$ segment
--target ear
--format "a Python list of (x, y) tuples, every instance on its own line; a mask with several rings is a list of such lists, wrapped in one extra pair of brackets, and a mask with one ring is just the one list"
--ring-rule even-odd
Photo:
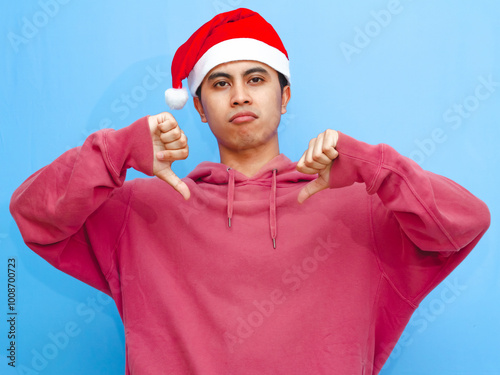
[(206, 117), (204, 111), (201, 101), (199, 98), (200, 97), (193, 97), (193, 101), (194, 105), (200, 116), (200, 118), (203, 123), (207, 123), (208, 122)]
[(286, 107), (291, 97), (291, 90), (289, 85), (288, 85), (283, 88), (282, 97), (281, 110), (281, 114), (285, 114), (287, 111)]

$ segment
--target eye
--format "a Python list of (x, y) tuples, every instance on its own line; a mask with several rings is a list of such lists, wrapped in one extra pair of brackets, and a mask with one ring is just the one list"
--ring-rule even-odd
[(265, 80), (262, 79), (264, 78), (259, 77), (254, 77), (250, 79), (250, 82), (253, 83), (258, 83)]
[(228, 86), (228, 82), (224, 81), (218, 81), (220, 82), (216, 82), (214, 85), (214, 87), (224, 87)]

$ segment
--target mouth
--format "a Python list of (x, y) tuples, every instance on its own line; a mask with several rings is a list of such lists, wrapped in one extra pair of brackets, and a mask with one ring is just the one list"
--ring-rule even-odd
[(234, 124), (239, 124), (252, 121), (258, 118), (258, 116), (254, 113), (250, 111), (244, 111), (234, 114), (228, 121)]

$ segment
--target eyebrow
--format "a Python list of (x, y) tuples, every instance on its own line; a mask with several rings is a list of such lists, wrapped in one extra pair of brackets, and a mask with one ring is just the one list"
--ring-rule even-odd
[(251, 68), (246, 71), (245, 70), (244, 76), (246, 76), (255, 73), (262, 73), (268, 75), (269, 75), (269, 73), (265, 68), (261, 67), (253, 67), (255, 68)]
[[(208, 76), (207, 80), (209, 81), (222, 77), (229, 79), (231, 79), (233, 75), (227, 74), (229, 73), (214, 71), (216, 72), (214, 72)], [(269, 75), (269, 73), (265, 68), (259, 67), (255, 67), (249, 69), (244, 72), (243, 76), (246, 76), (255, 73), (260, 73), (264, 74)]]
[(230, 79), (232, 77), (230, 74), (222, 72), (218, 72), (216, 71), (209, 75), (207, 79), (209, 81), (222, 77)]

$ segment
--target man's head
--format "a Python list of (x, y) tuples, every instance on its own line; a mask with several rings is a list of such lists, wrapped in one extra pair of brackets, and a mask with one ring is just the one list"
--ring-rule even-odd
[(247, 9), (241, 8), (233, 11), (219, 14), (201, 27), (177, 50), (172, 63), (172, 84), (173, 88), (166, 91), (165, 96), (167, 103), (173, 109), (181, 109), (187, 100), (187, 91), (182, 88), (182, 80), (188, 77), (188, 86), (193, 97), (197, 97), (197, 91), (208, 72), (218, 65), (234, 61), (256, 61), (266, 64), (282, 75), (282, 87), (285, 87), (284, 80), (289, 86), (290, 78), (288, 54), (274, 28), (257, 13)]
[(281, 82), (277, 71), (264, 63), (251, 60), (244, 60), (225, 63), (216, 66), (206, 75), (200, 86), (201, 96), (194, 97), (194, 103), (202, 121), (209, 124), (211, 130), (217, 140), (221, 152), (239, 152), (251, 149), (255, 150), (270, 147), (278, 147), (277, 130), (282, 114), (286, 113), (286, 107), (290, 98), (290, 86)]

